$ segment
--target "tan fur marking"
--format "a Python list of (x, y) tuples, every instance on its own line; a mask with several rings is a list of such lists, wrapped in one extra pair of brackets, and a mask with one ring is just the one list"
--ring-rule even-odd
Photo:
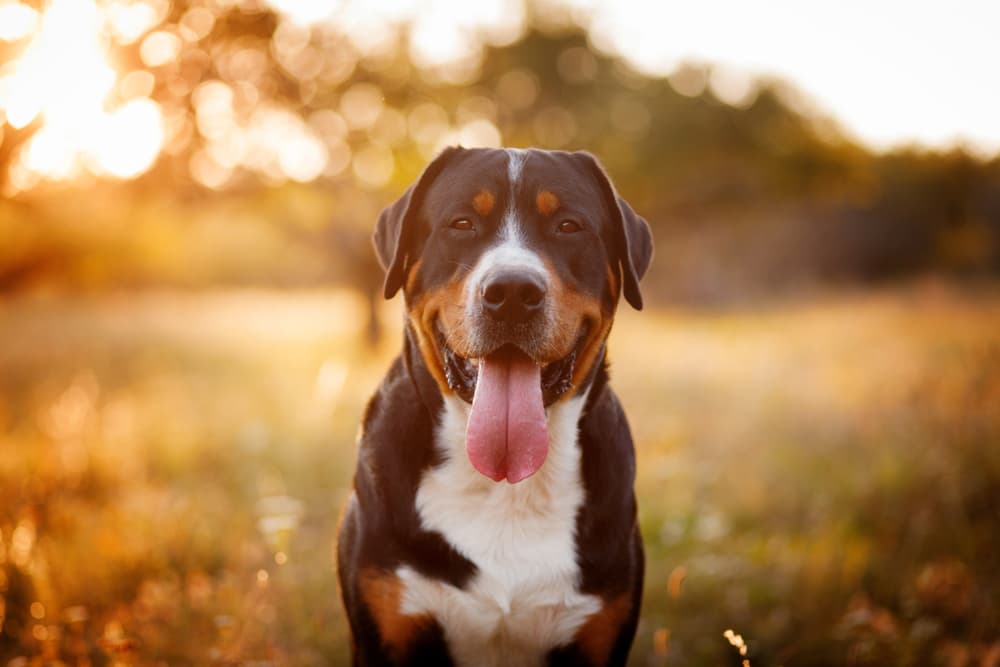
[(575, 364), (572, 381), (574, 387), (579, 387), (591, 370), (593, 365), (597, 360), (603, 344), (607, 339), (611, 328), (611, 320), (607, 319), (593, 324)]
[[(542, 364), (561, 359), (571, 353), (585, 322), (589, 324), (588, 334), (579, 347), (571, 380), (573, 387), (579, 387), (590, 372), (610, 331), (613, 318), (613, 306), (609, 308), (597, 297), (582, 294), (563, 283), (552, 266), (545, 262), (548, 274), (554, 278), (551, 284), (551, 301), (555, 309), (554, 326), (533, 354)], [(440, 326), (446, 337), (448, 347), (465, 358), (474, 356), (468, 336), (470, 329), (465, 317), (465, 285), (463, 276), (444, 286), (420, 295), (409, 306), (408, 314), (416, 335), (418, 346), (428, 368), (443, 394), (455, 394), (447, 383), (444, 360), (438, 345), (436, 327)], [(576, 391), (568, 391), (558, 400), (566, 400), (576, 395)], [(407, 285), (410, 294), (413, 280), (412, 276)], [(609, 272), (609, 280), (616, 276)], [(413, 269), (411, 276), (416, 275), (417, 271)]]
[(541, 190), (536, 197), (536, 206), (539, 212), (548, 217), (555, 213), (560, 205), (560, 201), (557, 195), (547, 190)]
[(493, 210), (495, 203), (495, 196), (490, 192), (484, 189), (474, 196), (472, 201), (474, 209), (479, 216), (484, 217), (488, 216)]
[(417, 276), (418, 276), (422, 259), (417, 259), (411, 266), (408, 271), (407, 281), (405, 287), (404, 292), (408, 294), (413, 292)]
[(602, 665), (607, 663), (621, 627), (627, 619), (630, 609), (630, 601), (627, 594), (623, 594), (618, 597), (604, 603), (601, 609), (590, 616), (577, 633), (576, 639), (584, 653), (589, 656), (592, 664)]
[(361, 596), (377, 627), (382, 641), (398, 661), (405, 660), (410, 646), (419, 633), (425, 630), (433, 621), (429, 614), (408, 615), (401, 612), (402, 585), (395, 574), (366, 568), (359, 574), (359, 584)]
[[(605, 313), (600, 298), (585, 295), (565, 285), (551, 267), (547, 266), (548, 274), (554, 278), (551, 286), (552, 299), (556, 309), (556, 333), (554, 337), (566, 347), (555, 354), (553, 358), (562, 358), (571, 352), (570, 345), (576, 343), (581, 328), (585, 321), (589, 323), (590, 328), (577, 356), (571, 381), (574, 387), (579, 387), (589, 373), (599, 354), (602, 345), (610, 332), (613, 314)], [(566, 393), (560, 400), (568, 399), (577, 392), (573, 391)]]
[(448, 340), (449, 347), (458, 350), (462, 349), (455, 341), (456, 334), (463, 331), (462, 321), (464, 310), (464, 283), (460, 280), (455, 280), (442, 287), (421, 296), (409, 309), (409, 317), (414, 326), (420, 351), (432, 375), (444, 394), (454, 393), (448, 385), (444, 369), (444, 362), (438, 345), (435, 328), (439, 319)]

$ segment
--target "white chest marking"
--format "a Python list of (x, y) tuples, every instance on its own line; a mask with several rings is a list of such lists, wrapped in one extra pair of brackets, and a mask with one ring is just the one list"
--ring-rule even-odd
[(416, 498), (417, 509), (424, 528), (440, 532), (455, 549), (478, 566), (478, 573), (464, 590), (423, 576), (405, 565), (396, 572), (403, 584), (402, 612), (408, 614), (431, 613), (441, 625), (455, 662), (463, 666), (541, 665), (548, 650), (571, 641), (582, 623), (602, 606), (598, 597), (576, 592), (579, 576), (574, 539), (576, 514), (584, 498), (576, 429), (586, 396), (580, 396), (554, 406), (548, 410), (550, 442), (547, 460), (535, 475), (515, 485), (490, 480), (472, 468), (465, 451), (465, 432), (470, 406), (453, 397), (445, 398), (445, 412), (436, 434), (437, 445), (446, 461), (423, 475)]

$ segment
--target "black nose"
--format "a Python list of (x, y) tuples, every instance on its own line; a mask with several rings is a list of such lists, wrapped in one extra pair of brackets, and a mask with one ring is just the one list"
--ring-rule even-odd
[(483, 307), (490, 316), (498, 321), (512, 323), (524, 322), (541, 311), (546, 291), (545, 285), (541, 278), (524, 272), (502, 271), (488, 276), (483, 282), (481, 292)]

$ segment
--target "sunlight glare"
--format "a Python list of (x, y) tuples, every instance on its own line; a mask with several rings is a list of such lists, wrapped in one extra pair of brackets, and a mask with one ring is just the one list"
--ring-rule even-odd
[(129, 44), (135, 41), (162, 20), (165, 16), (167, 8), (161, 6), (155, 7), (145, 2), (126, 2), (119, 0), (108, 5), (104, 11), (111, 32), (117, 41), (122, 44)]
[[(889, 0), (878, 2), (805, 3), (798, 0), (774, 0), (764, 3), (718, 0), (688, 3), (650, 3), (643, 0), (561, 0), (580, 9), (580, 23), (591, 30), (590, 39), (603, 50), (624, 56), (633, 67), (650, 76), (670, 75), (670, 83), (681, 95), (700, 95), (706, 83), (720, 100), (740, 106), (752, 104), (758, 91), (743, 78), (748, 73), (786, 78), (819, 108), (841, 120), (850, 134), (879, 151), (914, 142), (930, 147), (964, 146), (987, 155), (1000, 149), (1000, 88), (995, 84), (1000, 45), (994, 34), (1000, 18), (1000, 4), (991, 0), (958, 0), (948, 3)], [(690, 64), (712, 63), (710, 73)]]
[(38, 20), (38, 12), (33, 8), (16, 2), (11, 4), (0, 4), (0, 41), (17, 41), (27, 36), (35, 30)]
[(159, 153), (164, 137), (162, 115), (158, 104), (144, 97), (136, 97), (118, 108), (106, 109), (104, 104), (116, 86), (117, 74), (108, 62), (101, 30), (106, 18), (93, 0), (53, 0), (42, 16), (40, 27), (23, 53), (11, 66), (11, 72), (0, 81), (0, 107), (11, 127), (20, 128), (40, 119), (40, 128), (21, 149), (11, 166), (11, 183), (29, 185), (41, 178), (52, 180), (66, 180), (77, 176), (85, 166), (92, 173), (130, 179), (148, 169)]
[(304, 183), (312, 181), (322, 173), (327, 164), (327, 153), (325, 145), (310, 134), (301, 132), (300, 124), (296, 124), (295, 128), (286, 141), (282, 141), (278, 150), (279, 163), (283, 172), (293, 180)]
[(71, 118), (83, 112), (97, 110), (113, 86), (115, 78), (114, 72), (105, 60), (98, 41), (99, 17), (95, 3), (75, 0), (55, 0), (43, 16), (41, 30), (17, 62), (6, 91), (7, 120), (15, 127), (25, 127), (41, 113), (47, 122), (71, 122)]
[(506, 0), (485, 0), (478, 2), (469, 2), (465, 0), (439, 0), (425, 6), (424, 10), (416, 14), (411, 34), (411, 55), (415, 63), (424, 67), (451, 65), (462, 60), (478, 56), (482, 40), (497, 46), (507, 45), (517, 40), (525, 30), (526, 19), (523, 3)]
[(319, 22), (330, 17), (337, 8), (339, 2), (335, 0), (268, 0), (268, 4), (276, 11), (296, 23), (302, 25), (307, 25)]
[(46, 175), (50, 178), (56, 180), (68, 179), (75, 174), (77, 162), (74, 152), (66, 150), (67, 144), (74, 142), (75, 138), (71, 133), (67, 133), (65, 128), (58, 125), (50, 125), (43, 127), (30, 138), (23, 150), (21, 157), (21, 162), (29, 171)]
[(89, 153), (95, 171), (124, 179), (131, 178), (146, 171), (156, 159), (164, 140), (163, 118), (159, 105), (147, 98), (136, 98), (107, 114), (103, 114), (95, 128), (94, 142)]
[(417, 65), (424, 68), (448, 64), (472, 55), (477, 45), (473, 35), (458, 26), (447, 26), (438, 15), (430, 14), (415, 22), (411, 36), (411, 56)]
[[(268, 181), (275, 184), (290, 180), (309, 182), (327, 172), (332, 154), (339, 163), (345, 159), (343, 140), (335, 136), (323, 136), (321, 121), (311, 125), (290, 109), (270, 104), (260, 104), (248, 114), (237, 114), (233, 107), (233, 89), (219, 80), (202, 83), (193, 94), (198, 131), (205, 140), (205, 147), (193, 155), (190, 162), (191, 173), (195, 180), (209, 188), (218, 189), (225, 187), (239, 168), (258, 173)], [(327, 125), (336, 125), (337, 114), (327, 118)], [(337, 172), (347, 166), (342, 163)]]

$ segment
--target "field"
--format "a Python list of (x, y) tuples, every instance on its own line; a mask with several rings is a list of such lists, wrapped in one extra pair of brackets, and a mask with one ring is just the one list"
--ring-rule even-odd
[[(632, 665), (739, 665), (743, 659), (722, 633), (730, 628), (747, 640), (752, 665), (932, 665), (994, 667), (1000, 663), (1000, 298), (995, 286), (963, 291), (930, 281), (873, 293), (841, 294), (754, 310), (621, 312), (611, 339), (612, 380), (630, 415), (639, 455), (638, 495), (648, 560), (646, 595)], [(372, 348), (362, 341), (363, 300), (348, 292), (132, 292), (95, 296), (24, 295), (0, 301), (0, 665), (71, 664), (164, 665), (345, 665), (347, 640), (333, 568), (333, 534), (350, 483), (355, 430), (363, 405), (398, 345), (398, 334)], [(398, 329), (400, 304), (386, 304), (386, 330)]]

